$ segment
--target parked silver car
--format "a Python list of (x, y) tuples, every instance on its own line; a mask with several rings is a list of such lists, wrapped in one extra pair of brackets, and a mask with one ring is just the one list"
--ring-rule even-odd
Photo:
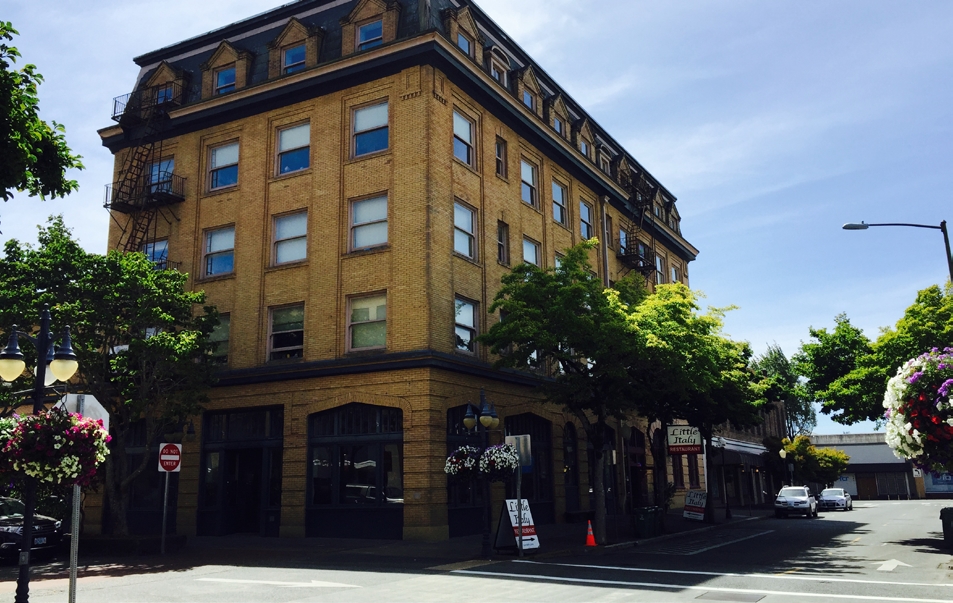
[(802, 514), (808, 517), (818, 517), (817, 503), (816, 499), (808, 487), (804, 486), (798, 487), (783, 487), (777, 496), (774, 504), (776, 517), (783, 518), (792, 514)]
[(827, 488), (820, 493), (818, 502), (820, 510), (839, 510), (852, 511), (853, 508), (851, 495), (842, 488)]

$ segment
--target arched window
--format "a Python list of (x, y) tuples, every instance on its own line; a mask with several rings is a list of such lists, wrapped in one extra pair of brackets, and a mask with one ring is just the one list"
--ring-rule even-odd
[[(552, 423), (532, 413), (525, 413), (504, 418), (505, 435), (531, 435), (532, 467), (523, 467), (521, 490), (522, 497), (530, 503), (536, 524), (553, 523), (555, 519), (555, 511), (553, 503), (552, 444)], [(511, 480), (507, 485), (507, 498), (515, 498), (515, 480)]]

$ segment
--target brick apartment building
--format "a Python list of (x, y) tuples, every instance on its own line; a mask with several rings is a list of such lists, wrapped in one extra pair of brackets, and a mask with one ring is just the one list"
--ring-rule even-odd
[[(481, 388), (496, 407), (504, 434), (532, 434), (534, 462), (522, 485), (538, 523), (557, 522), (589, 507), (587, 442), (574, 417), (542, 404), (533, 389), (540, 375), (493, 370), (491, 355), (473, 339), (500, 318), (486, 313), (505, 273), (522, 260), (552, 268), (565, 248), (597, 235), (601, 242), (589, 259), (606, 285), (634, 270), (653, 283), (688, 282), (688, 264), (698, 253), (682, 236), (674, 197), (616, 142), (478, 7), (464, 0), (300, 0), (136, 58), (141, 70), (131, 94), (115, 99), (114, 125), (100, 131), (103, 143), (115, 154), (115, 182), (107, 190), (110, 247), (146, 251), (156, 262), (190, 274), (189, 286), (204, 290), (223, 315), (216, 337), (222, 370), (206, 412), (184, 429), (185, 465), (175, 487), (177, 531), (184, 534), (256, 533), (285, 536), (357, 536), (436, 540), (480, 530), (479, 493), (448, 484), (442, 468), (449, 449), (474, 440), (460, 425), (467, 402), (478, 402)], [(607, 474), (610, 513), (647, 503), (653, 462), (644, 421), (633, 419), (613, 427)], [(155, 529), (156, 499), (145, 483), (130, 514), (134, 530)], [(700, 485), (699, 459), (678, 457), (674, 473)], [(91, 513), (86, 527), (104, 528)]]

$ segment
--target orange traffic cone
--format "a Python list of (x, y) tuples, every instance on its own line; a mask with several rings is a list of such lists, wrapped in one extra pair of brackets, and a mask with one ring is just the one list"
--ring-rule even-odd
[(593, 547), (597, 546), (595, 540), (592, 528), (591, 519), (588, 523), (586, 542), (585, 547)]

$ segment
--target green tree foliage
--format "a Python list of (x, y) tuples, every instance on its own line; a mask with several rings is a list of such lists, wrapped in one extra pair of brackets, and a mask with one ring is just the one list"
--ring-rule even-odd
[[(208, 337), (218, 317), (213, 307), (202, 308), (205, 293), (185, 291), (187, 275), (171, 270), (159, 270), (142, 254), (113, 251), (105, 256), (87, 253), (76, 243), (59, 217), (40, 230), (36, 249), (11, 239), (6, 245), (0, 263), (0, 327), (7, 333), (13, 323), (28, 321), (38, 319), (42, 304), (49, 304), (55, 328), (71, 325), (73, 345), (81, 366), (71, 389), (94, 395), (110, 412), (111, 453), (107, 458), (105, 483), (114, 534), (127, 534), (126, 513), (132, 483), (139, 474), (156, 461), (148, 455), (131, 465), (125, 449), (136, 439), (150, 451), (161, 434), (181, 429), (182, 422), (201, 411), (205, 390), (211, 382), (213, 367), (207, 361)], [(14, 383), (15, 389), (29, 389), (33, 380), (27, 375)]]
[(795, 435), (810, 434), (816, 425), (817, 419), (811, 396), (807, 392), (805, 384), (800, 383), (797, 371), (777, 344), (769, 346), (765, 353), (752, 361), (752, 368), (761, 378), (767, 388), (764, 395), (769, 401), (779, 401), (784, 404), (787, 436), (792, 439)]
[(843, 424), (849, 424), (865, 420), (881, 421), (883, 417), (883, 398), (887, 382), (904, 362), (932, 349), (953, 346), (953, 289), (933, 286), (918, 292), (915, 303), (909, 307), (894, 328), (885, 329), (873, 343), (842, 314), (835, 317), (835, 330), (810, 329), (811, 341), (803, 344), (794, 361), (798, 372), (808, 379), (807, 390), (815, 399), (823, 404), (822, 412), (832, 415), (833, 420)]
[[(811, 482), (831, 486), (846, 470), (851, 458), (844, 451), (832, 448), (816, 448), (808, 435), (797, 435), (792, 439), (786, 438), (782, 440), (772, 439), (765, 439), (767, 466), (785, 482), (789, 480), (790, 474), (787, 467), (788, 463), (794, 463), (794, 478), (796, 484)], [(785, 460), (780, 458), (779, 451), (783, 448), (787, 454)]]
[(21, 56), (17, 48), (7, 44), (18, 33), (9, 22), (0, 22), (0, 195), (6, 201), (12, 197), (12, 191), (27, 191), (29, 195), (54, 198), (64, 196), (78, 188), (77, 182), (66, 178), (65, 171), (70, 168), (83, 169), (80, 156), (72, 154), (65, 141), (63, 126), (55, 122), (47, 123), (39, 118), (38, 86), (44, 80), (34, 65), (28, 64), (17, 70), (13, 65)]

